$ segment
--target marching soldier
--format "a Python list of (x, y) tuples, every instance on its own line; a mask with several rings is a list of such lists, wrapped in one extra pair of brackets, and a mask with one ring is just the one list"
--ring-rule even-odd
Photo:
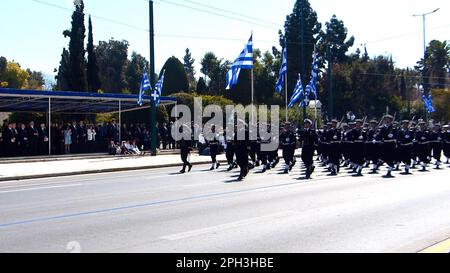
[(212, 138), (209, 140), (207, 140), (208, 145), (209, 144), (211, 160), (212, 160), (212, 166), (210, 169), (211, 171), (220, 167), (220, 163), (217, 161), (217, 157), (219, 150), (220, 143), (219, 140), (220, 136), (219, 135), (216, 131), (216, 127), (217, 126), (213, 125), (211, 127)]
[(367, 134), (363, 131), (362, 127), (364, 122), (360, 119), (355, 121), (355, 127), (350, 133), (349, 141), (351, 141), (350, 154), (352, 157), (352, 162), (354, 163), (354, 167), (353, 171), (357, 173), (358, 176), (362, 176), (362, 172), (364, 163), (365, 163), (364, 147), (367, 139)]
[(302, 160), (306, 168), (306, 179), (310, 179), (311, 176), (315, 169), (313, 162), (314, 152), (318, 144), (318, 136), (316, 132), (312, 127), (312, 121), (308, 119), (304, 121), (304, 129), (300, 131), (299, 138), (302, 148)]
[(286, 164), (284, 172), (287, 174), (292, 170), (294, 163), (294, 158), (296, 143), (296, 138), (294, 134), (291, 130), (291, 125), (288, 121), (285, 125), (283, 130), (280, 136), (280, 140), (283, 153), (283, 158)]
[(404, 174), (410, 174), (410, 169), (412, 161), (413, 145), (414, 136), (415, 132), (410, 128), (410, 123), (408, 120), (404, 120), (403, 122), (402, 120), (402, 128), (399, 130), (397, 139), (398, 145), (398, 152), (400, 160), (401, 163), (402, 161), (405, 165), (405, 170)]
[(249, 172), (249, 148), (250, 144), (249, 139), (249, 131), (244, 121), (239, 121), (237, 129), (235, 138), (236, 148), (235, 146), (236, 157), (236, 161), (240, 169), (240, 174), (237, 181), (243, 181), (247, 176)]
[(328, 133), (327, 142), (329, 142), (330, 143), (329, 148), (329, 158), (331, 170), (331, 175), (337, 175), (340, 171), (340, 161), (342, 156), (340, 147), (342, 138), (342, 134), (341, 130), (337, 127), (338, 121), (336, 120), (332, 120), (332, 123), (331, 128)]
[(350, 165), (351, 160), (350, 155), (351, 143), (350, 138), (351, 134), (351, 130), (348, 124), (346, 123), (345, 123), (341, 126), (343, 127), (342, 146), (341, 144), (343, 157), (344, 159), (344, 163), (343, 167), (349, 167)]
[(382, 141), (382, 137), (379, 131), (378, 125), (378, 121), (374, 120), (370, 120), (370, 128), (367, 133), (366, 150), (367, 159), (371, 161), (373, 165), (372, 169), (372, 173), (377, 173), (378, 167), (379, 169), (380, 154), (380, 150)]
[[(265, 173), (267, 171), (271, 169), (271, 164), (269, 161), (269, 155), (274, 153), (272, 152), (274, 151), (264, 151), (261, 149), (260, 153), (260, 157), (261, 163), (263, 167), (261, 173)], [(259, 140), (260, 145), (269, 144), (271, 143), (271, 139), (267, 139), (265, 136), (261, 136), (260, 135)], [(265, 125), (263, 126), (267, 126), (267, 132), (270, 132), (270, 127), (269, 125)]]
[(233, 170), (237, 166), (234, 160), (235, 151), (234, 148), (234, 134), (230, 136), (225, 133), (226, 147), (225, 151), (226, 155), (227, 162), (229, 166), (230, 167), (226, 170), (229, 171)]
[(420, 120), (418, 124), (419, 125), (419, 129), (416, 133), (415, 140), (417, 143), (416, 149), (417, 147), (416, 153), (418, 157), (422, 167), (422, 171), (426, 171), (427, 167), (427, 163), (428, 165), (430, 163), (428, 155), (429, 155), (430, 134), (426, 127), (426, 123), (422, 120)]
[(393, 125), (393, 119), (394, 119), (391, 115), (387, 115), (384, 117), (385, 125), (381, 128), (382, 142), (382, 158), (384, 162), (388, 165), (388, 172), (386, 176), (387, 178), (392, 177), (392, 172), (394, 168), (395, 158), (397, 131)]
[[(189, 161), (189, 157), (192, 150), (193, 150), (193, 146), (192, 137), (189, 139), (183, 139), (179, 141), (181, 159), (183, 163), (183, 167), (180, 173), (184, 174), (186, 171), (186, 167), (188, 167), (188, 172), (190, 172), (191, 171), (193, 166), (192, 165)], [(191, 126), (186, 125), (184, 125), (184, 129), (192, 135), (192, 131), (190, 127)]]
[(433, 129), (433, 130), (430, 135), (430, 143), (432, 150), (433, 157), (436, 161), (436, 169), (440, 169), (441, 163), (441, 159), (443, 147), (443, 136), (440, 124), (436, 124)]
[(443, 148), (444, 154), (447, 159), (446, 165), (450, 163), (450, 125), (446, 125), (442, 127), (444, 131), (443, 134)]

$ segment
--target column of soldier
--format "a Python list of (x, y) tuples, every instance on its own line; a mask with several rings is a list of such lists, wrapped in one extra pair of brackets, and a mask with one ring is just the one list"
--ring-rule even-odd
[[(411, 174), (411, 169), (419, 169), (426, 172), (433, 162), (436, 169), (440, 169), (444, 164), (449, 164), (450, 154), (450, 125), (428, 124), (421, 119), (417, 122), (406, 120), (400, 122), (394, 122), (395, 118), (390, 115), (386, 115), (381, 122), (374, 120), (370, 121), (359, 119), (345, 123), (334, 120), (328, 123), (320, 131), (315, 129), (311, 120), (305, 120), (303, 129), (294, 129), (290, 123), (285, 123), (280, 133), (279, 143), (284, 163), (284, 173), (288, 174), (296, 164), (295, 153), (296, 149), (301, 147), (301, 158), (306, 170), (306, 179), (310, 179), (315, 170), (314, 155), (317, 154), (317, 161), (328, 170), (330, 176), (336, 176), (345, 168), (356, 176), (363, 176), (363, 169), (370, 169), (370, 174), (377, 174), (382, 166), (386, 166), (388, 172), (382, 177), (389, 178), (393, 177), (393, 172), (403, 170), (403, 175)], [(244, 123), (236, 125), (234, 137), (223, 134), (224, 144), (219, 141), (221, 135), (213, 125), (211, 130), (216, 136), (215, 140), (208, 142), (212, 160), (211, 171), (220, 167), (217, 158), (220, 144), (224, 146), (229, 171), (239, 167), (240, 171), (238, 181), (244, 180), (251, 169), (262, 167), (260, 174), (276, 168), (280, 161), (277, 150), (266, 152), (260, 150), (261, 144), (267, 144), (270, 140), (259, 137), (257, 141), (250, 141), (248, 135), (248, 126)], [(187, 166), (191, 171), (192, 167), (187, 158), (191, 150), (192, 142), (182, 140), (180, 144), (182, 158), (184, 165), (180, 173), (185, 173)], [(236, 136), (239, 129), (245, 131), (246, 136), (245, 140), (238, 140)], [(442, 153), (446, 157), (446, 161), (442, 163)]]

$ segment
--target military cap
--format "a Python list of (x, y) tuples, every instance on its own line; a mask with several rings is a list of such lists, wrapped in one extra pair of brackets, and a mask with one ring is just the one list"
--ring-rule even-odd
[(388, 118), (393, 120), (395, 118), (391, 115), (385, 115), (383, 118), (383, 119), (387, 119)]
[(377, 124), (380, 123), (376, 120), (372, 120), (371, 119), (370, 124)]
[(363, 123), (363, 120), (361, 119), (357, 119), (356, 118), (355, 123)]
[(327, 125), (330, 126), (332, 125), (332, 122), (328, 122)]
[(356, 122), (355, 121), (351, 121), (347, 124), (351, 126), (353, 125), (356, 125)]
[(411, 122), (408, 120), (404, 120), (400, 123), (403, 124), (408, 124)]
[(437, 123), (433, 126), (437, 127), (441, 127), (441, 124), (439, 123)]
[(418, 125), (423, 125), (427, 123), (423, 120), (419, 120)]
[(346, 123), (343, 123), (342, 126), (343, 127), (347, 127), (350, 126)]
[(450, 125), (444, 125), (443, 128), (446, 129), (450, 128)]
[(305, 125), (307, 123), (312, 124), (313, 123), (312, 120), (309, 119), (305, 119), (304, 121)]
[(339, 123), (339, 121), (335, 119), (334, 119), (330, 122), (333, 123), (337, 123), (335, 124)]

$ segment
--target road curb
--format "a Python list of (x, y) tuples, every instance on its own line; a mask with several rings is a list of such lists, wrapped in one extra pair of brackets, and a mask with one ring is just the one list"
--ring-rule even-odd
[[(174, 167), (178, 167), (182, 165), (182, 163), (171, 163), (173, 164), (155, 165), (149, 166), (127, 167), (104, 169), (93, 170), (70, 172), (59, 173), (47, 174), (42, 174), (25, 176), (7, 177), (0, 177), (0, 182), (18, 181), (35, 179), (50, 178), (63, 177), (79, 175), (94, 174), (108, 173), (130, 171), (147, 170), (156, 169), (169, 168)], [(195, 165), (193, 166), (208, 164), (212, 162), (209, 160), (207, 161), (203, 161), (192, 163), (190, 164)], [(227, 163), (227, 160), (218, 160), (219, 163)]]

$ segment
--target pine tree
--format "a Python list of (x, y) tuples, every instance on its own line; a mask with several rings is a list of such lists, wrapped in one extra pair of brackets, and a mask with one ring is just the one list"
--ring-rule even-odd
[(85, 50), (84, 46), (85, 32), (86, 31), (84, 23), (84, 5), (83, 0), (74, 1), (75, 6), (75, 10), (72, 16), (72, 26), (71, 31), (67, 30), (63, 32), (63, 35), (70, 38), (69, 47), (69, 52), (70, 60), (69, 64), (70, 68), (70, 76), (68, 80), (70, 90), (79, 91), (87, 91), (86, 69)]
[(92, 23), (90, 15), (89, 18), (89, 28), (87, 50), (88, 54), (87, 73), (87, 77), (88, 91), (93, 92), (97, 92), (101, 89), (101, 84), (99, 76), (99, 70), (96, 53), (95, 53), (94, 49), (93, 36)]
[(136, 53), (136, 52), (132, 52), (131, 60), (128, 65), (125, 72), (126, 80), (128, 84), (128, 88), (132, 94), (137, 94), (139, 93), (141, 81), (143, 76), (144, 72), (148, 72), (149, 66), (149, 62), (141, 55)]
[(292, 94), (292, 91), (298, 78), (298, 73), (301, 73), (303, 85), (305, 85), (309, 82), (311, 73), (312, 57), (315, 45), (317, 41), (317, 36), (321, 30), (321, 25), (318, 21), (317, 13), (312, 9), (308, 0), (297, 0), (294, 7), (293, 13), (287, 16), (284, 28), (285, 32), (284, 35), (280, 30), (280, 45), (283, 47), (287, 46), (288, 58), (288, 82), (289, 98)]
[[(350, 47), (354, 45), (355, 38), (352, 36), (347, 39), (348, 34), (348, 30), (345, 26), (343, 21), (338, 19), (334, 14), (328, 23), (326, 23), (326, 30), (320, 32), (319, 50), (320, 54), (325, 57), (325, 60), (329, 60), (328, 53), (330, 51), (334, 63), (343, 63), (349, 59), (346, 55)], [(327, 48), (330, 47), (330, 50)]]

